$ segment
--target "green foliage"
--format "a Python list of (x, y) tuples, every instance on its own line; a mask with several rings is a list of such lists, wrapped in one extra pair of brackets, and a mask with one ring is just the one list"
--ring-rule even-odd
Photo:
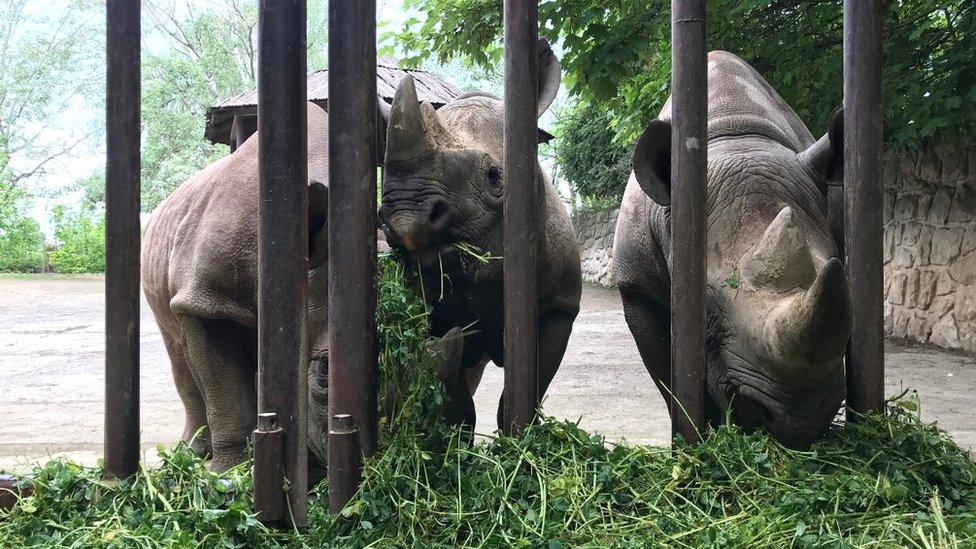
[[(670, 3), (664, 0), (606, 2), (599, 0), (544, 0), (539, 5), (540, 33), (553, 41), (561, 41), (565, 80), (572, 96), (610, 110), (619, 141), (629, 143), (659, 111), (670, 90)], [(886, 138), (891, 145), (916, 146), (928, 139), (952, 140), (967, 139), (976, 133), (976, 73), (972, 67), (972, 53), (976, 47), (976, 4), (968, 0), (886, 2), (884, 89)], [(724, 49), (740, 55), (764, 76), (816, 134), (824, 131), (830, 113), (842, 102), (842, 0), (808, 0), (797, 2), (766, 0), (709, 0), (709, 49)], [(493, 66), (500, 60), (501, 30), (501, 2), (494, 0), (407, 0), (425, 18), (411, 20), (397, 43), (408, 51), (410, 62), (434, 56), (442, 62), (460, 56), (482, 66)]]
[(411, 289), (418, 284), (415, 270), (404, 265), (402, 256), (394, 251), (380, 256), (378, 263), (378, 296), (376, 316), (379, 355), (381, 396), (380, 407), (382, 446), (389, 444), (397, 437), (417, 437), (427, 438), (440, 432), (442, 407), (445, 401), (443, 385), (435, 375), (434, 357), (430, 347), (430, 312), (425, 301)]
[(338, 518), (325, 517), (315, 507), (308, 536), (314, 544), (336, 547), (394, 546), (473, 547), (834, 547), (963, 546), (976, 540), (976, 463), (935, 428), (922, 425), (916, 417), (895, 406), (884, 416), (871, 416), (861, 423), (835, 427), (810, 453), (787, 450), (762, 433), (746, 434), (733, 427), (724, 426), (696, 447), (678, 442), (674, 449), (611, 445), (569, 423), (547, 419), (518, 439), (500, 437), (470, 448), (455, 441), (444, 452), (432, 453), (408, 442), (393, 446), (367, 465), (363, 490)]
[(470, 446), (451, 436), (440, 449), (425, 448), (413, 437), (395, 437), (387, 448), (366, 463), (363, 488), (338, 516), (328, 516), (324, 496), (310, 502), (309, 528), (303, 533), (268, 531), (250, 515), (249, 463), (216, 477), (183, 444), (171, 452), (161, 450), (163, 465), (116, 484), (102, 480), (102, 471), (54, 461), (32, 473), (38, 493), (20, 500), (10, 512), (0, 511), (0, 547), (279, 547), (756, 547), (971, 547), (976, 541), (976, 464), (939, 429), (921, 423), (909, 402), (853, 424), (836, 425), (808, 453), (786, 449), (762, 433), (747, 434), (727, 425), (715, 431), (696, 447), (678, 441), (673, 449), (610, 444), (570, 423), (546, 418), (519, 439), (502, 436)]
[(6, 517), (0, 511), (0, 547), (80, 547), (103, 548), (142, 547), (176, 548), (181, 547), (253, 547), (274, 545), (279, 536), (266, 529), (251, 514), (249, 463), (239, 466), (218, 477), (207, 470), (202, 460), (180, 443), (173, 452), (159, 448), (162, 466), (154, 469), (143, 467), (130, 478), (116, 483), (103, 480), (103, 468), (87, 469), (68, 462), (53, 461), (33, 473), (36, 494), (22, 500)]
[(59, 245), (50, 255), (49, 262), (54, 271), (60, 273), (99, 273), (105, 271), (105, 223), (104, 216), (86, 208), (70, 210), (62, 206), (55, 206), (53, 213), (55, 237)]
[(36, 272), (42, 270), (45, 264), (43, 235), (37, 223), (25, 213), (30, 199), (22, 190), (0, 180), (0, 272)]
[(575, 194), (581, 198), (584, 207), (597, 208), (605, 204), (619, 205), (630, 173), (631, 150), (614, 142), (614, 131), (610, 128), (611, 120), (610, 114), (594, 107), (579, 105), (559, 120), (557, 131), (556, 160), (562, 171), (562, 175), (570, 184)]

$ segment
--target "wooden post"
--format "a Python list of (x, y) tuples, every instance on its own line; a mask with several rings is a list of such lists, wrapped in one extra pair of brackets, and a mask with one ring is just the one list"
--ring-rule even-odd
[(692, 442), (698, 441), (706, 426), (705, 409), (705, 262), (706, 229), (705, 220), (707, 140), (706, 0), (672, 0), (672, 130), (671, 215), (672, 219), (671, 328), (672, 339), (671, 402), (672, 433)]
[(505, 106), (503, 168), (505, 182), (503, 213), (504, 251), (504, 431), (510, 435), (519, 435), (532, 420), (537, 405), (538, 379), (538, 336), (537, 263), (540, 235), (537, 231), (541, 190), (536, 171), (537, 161), (537, 118), (538, 8), (536, 0), (504, 0), (504, 102)]
[(845, 243), (847, 272), (852, 303), (852, 331), (847, 357), (847, 394), (848, 418), (853, 419), (858, 414), (881, 410), (884, 401), (883, 254), (883, 198), (881, 153), (883, 145), (882, 86), (882, 50), (883, 2), (879, 0), (844, 0), (844, 135)]
[(346, 415), (358, 429), (361, 454), (370, 455), (377, 450), (377, 356), (374, 314), (376, 303), (376, 205), (377, 183), (376, 118), (377, 108), (376, 67), (376, 0), (329, 2), (329, 217), (329, 387), (329, 509), (341, 509), (353, 494), (359, 483), (359, 463), (348, 463), (362, 458), (343, 451), (345, 432), (336, 422), (336, 416)]
[[(291, 517), (296, 527), (304, 526), (306, 518), (307, 489), (307, 372), (308, 356), (306, 326), (307, 298), (308, 205), (306, 79), (306, 0), (260, 0), (259, 11), (258, 130), (259, 134), (258, 301), (258, 413), (276, 413), (276, 425), (284, 431), (284, 474), (290, 486), (287, 493)], [(254, 468), (255, 477), (274, 473)]]
[(108, 477), (123, 478), (137, 472), (140, 446), (139, 381), (140, 272), (140, 96), (141, 92), (140, 3), (129, 0), (108, 0), (106, 5), (107, 21), (106, 51), (107, 57), (106, 102), (106, 217), (105, 240), (106, 267), (105, 280), (106, 313), (105, 386), (105, 427), (104, 438), (105, 472)]

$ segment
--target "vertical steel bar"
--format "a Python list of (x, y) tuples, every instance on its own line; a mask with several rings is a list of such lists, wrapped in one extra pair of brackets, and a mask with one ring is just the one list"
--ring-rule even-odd
[(358, 464), (344, 463), (352, 458), (346, 453), (336, 453), (343, 445), (335, 439), (337, 415), (348, 414), (359, 431), (359, 445), (364, 456), (375, 452), (377, 440), (377, 359), (374, 317), (376, 302), (376, 223), (377, 165), (376, 13), (375, 0), (335, 1), (329, 3), (329, 180), (330, 194), (328, 223), (329, 227), (329, 406), (330, 430), (329, 496), (331, 509), (341, 508), (353, 494), (344, 488), (359, 486), (358, 479), (347, 478), (358, 471)]
[(883, 261), (883, 198), (881, 157), (883, 142), (882, 91), (882, 66), (883, 0), (844, 0), (844, 110), (845, 141), (844, 149), (845, 233), (846, 264), (852, 299), (852, 333), (847, 356), (847, 394), (848, 418), (854, 418), (856, 414), (881, 410), (884, 398)]
[(307, 348), (306, 319), (307, 253), (308, 247), (307, 210), (306, 7), (306, 0), (260, 0), (259, 9), (258, 129), (259, 134), (258, 299), (258, 412), (276, 413), (277, 425), (284, 430), (284, 473), (289, 483), (288, 496), (291, 517), (298, 528), (305, 524), (307, 495)]
[(106, 101), (106, 217), (105, 240), (106, 265), (105, 284), (106, 308), (105, 393), (105, 430), (104, 437), (105, 471), (108, 476), (123, 478), (137, 471), (139, 457), (140, 434), (139, 393), (140, 229), (140, 93), (141, 52), (140, 45), (140, 3), (129, 0), (108, 0), (106, 5), (107, 21), (106, 53), (107, 57)]
[(504, 399), (504, 429), (507, 434), (518, 435), (531, 422), (537, 405), (538, 337), (537, 262), (540, 236), (536, 229), (540, 212), (541, 179), (537, 174), (537, 139), (538, 0), (504, 0), (504, 103), (505, 107), (503, 169), (505, 183), (503, 231), (504, 235)]
[(671, 414), (673, 435), (680, 435), (687, 441), (698, 441), (705, 426), (705, 305), (705, 246), (706, 242), (705, 213), (707, 140), (706, 0), (672, 0), (672, 130), (671, 215), (672, 219), (671, 326), (672, 341)]

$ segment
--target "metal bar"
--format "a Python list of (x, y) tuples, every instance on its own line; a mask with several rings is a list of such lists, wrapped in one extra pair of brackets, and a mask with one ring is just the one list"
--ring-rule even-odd
[(350, 493), (340, 491), (350, 479), (347, 467), (335, 463), (334, 449), (343, 443), (337, 439), (335, 416), (347, 414), (359, 429), (359, 448), (367, 456), (377, 451), (377, 358), (374, 314), (376, 303), (376, 205), (377, 183), (376, 117), (377, 109), (376, 66), (376, 0), (329, 2), (329, 217), (329, 383), (330, 451), (329, 488), (330, 508), (341, 508)]
[(107, 65), (106, 96), (106, 217), (105, 240), (106, 267), (105, 280), (106, 317), (105, 380), (105, 431), (104, 436), (105, 474), (110, 477), (123, 478), (135, 473), (138, 467), (140, 438), (139, 387), (140, 265), (140, 93), (141, 52), (140, 45), (140, 3), (129, 0), (107, 0), (106, 43)]
[(883, 145), (882, 87), (882, 70), (883, 2), (879, 0), (844, 0), (844, 141), (845, 237), (846, 263), (852, 302), (852, 333), (847, 356), (847, 396), (848, 418), (853, 419), (857, 414), (882, 410), (884, 398), (883, 262), (883, 198), (881, 153)]
[(334, 473), (335, 485), (330, 476), (329, 493), (329, 512), (334, 514), (340, 512), (345, 505), (357, 491), (361, 480), (362, 450), (360, 444), (360, 434), (351, 415), (347, 414), (338, 414), (333, 417), (332, 425), (329, 432), (329, 467), (330, 475)]
[(503, 396), (505, 433), (518, 436), (532, 420), (537, 405), (538, 379), (538, 279), (536, 263), (539, 251), (538, 217), (540, 213), (541, 180), (536, 172), (537, 160), (537, 139), (538, 6), (536, 0), (504, 0), (504, 102), (505, 106), (503, 168), (505, 182), (503, 231), (504, 235), (504, 387)]
[(671, 217), (672, 221), (671, 324), (672, 343), (671, 402), (672, 433), (692, 442), (698, 441), (705, 428), (705, 265), (706, 226), (705, 219), (707, 140), (706, 0), (672, 0), (672, 125)]
[(285, 507), (285, 497), (283, 489), (285, 474), (283, 467), (284, 463), (284, 432), (276, 423), (276, 413), (261, 413), (258, 417), (258, 424), (253, 433), (253, 508), (259, 519), (265, 523), (279, 523), (286, 518)]
[[(307, 496), (307, 368), (308, 358), (306, 324), (307, 305), (306, 290), (307, 284), (308, 216), (306, 73), (306, 0), (260, 0), (259, 9), (258, 130), (259, 134), (258, 299), (258, 412), (277, 413), (277, 423), (284, 431), (284, 472), (290, 486), (287, 492), (291, 518), (297, 528), (305, 525)], [(271, 473), (255, 469), (255, 476)]]

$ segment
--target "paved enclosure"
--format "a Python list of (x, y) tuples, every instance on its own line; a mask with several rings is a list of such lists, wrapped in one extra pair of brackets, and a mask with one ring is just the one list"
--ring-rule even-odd
[[(20, 468), (51, 456), (65, 456), (93, 465), (101, 453), (104, 380), (103, 280), (99, 277), (0, 276), (0, 431), (0, 469)], [(564, 363), (551, 388), (544, 407), (548, 413), (561, 418), (582, 419), (582, 426), (615, 439), (625, 438), (634, 443), (667, 444), (670, 428), (665, 408), (642, 365), (624, 320), (617, 293), (597, 287), (585, 286), (582, 307)], [(904, 388), (917, 388), (922, 396), (923, 416), (949, 430), (963, 447), (976, 447), (976, 359), (966, 356), (889, 344), (887, 358), (887, 392), (896, 395)], [(143, 303), (141, 331), (142, 343), (142, 451), (153, 457), (155, 445), (175, 443), (183, 426), (183, 409), (173, 386), (167, 357), (149, 308)], [(476, 399), (479, 417), (478, 432), (494, 430), (495, 409), (502, 384), (502, 370), (489, 366)]]

